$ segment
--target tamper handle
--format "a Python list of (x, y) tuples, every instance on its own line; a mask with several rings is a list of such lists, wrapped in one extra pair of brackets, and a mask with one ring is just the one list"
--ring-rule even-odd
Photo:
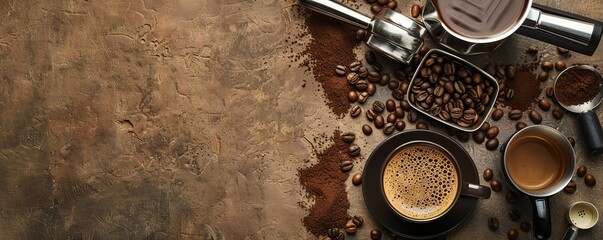
[(569, 226), (562, 239), (563, 240), (573, 240), (577, 239), (578, 233), (578, 229), (574, 226)]
[(367, 29), (372, 19), (338, 2), (333, 1), (329, 0), (299, 0), (299, 4), (304, 7), (309, 9), (320, 13), (337, 19), (355, 26), (363, 29)]
[(587, 149), (591, 154), (597, 154), (603, 152), (603, 130), (600, 123), (598, 118), (595, 112), (589, 110), (578, 115), (578, 122), (582, 131), (584, 139), (586, 143)]

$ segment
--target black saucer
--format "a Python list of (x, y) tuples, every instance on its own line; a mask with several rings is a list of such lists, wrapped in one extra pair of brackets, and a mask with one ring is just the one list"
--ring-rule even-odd
[(479, 175), (472, 159), (465, 149), (455, 141), (448, 137), (439, 133), (423, 130), (408, 130), (395, 135), (387, 139), (375, 148), (366, 162), (363, 174), (362, 190), (365, 203), (369, 211), (377, 221), (391, 232), (402, 237), (417, 239), (423, 239), (434, 238), (448, 232), (461, 224), (474, 209), (479, 199), (465, 196), (460, 196), (455, 205), (443, 216), (431, 222), (425, 223), (417, 223), (411, 222), (397, 215), (393, 210), (389, 208), (389, 203), (384, 197), (382, 185), (382, 173), (386, 163), (392, 153), (394, 153), (402, 144), (412, 141), (421, 141), (430, 142), (445, 148), (457, 160), (462, 180), (470, 183), (479, 184)]

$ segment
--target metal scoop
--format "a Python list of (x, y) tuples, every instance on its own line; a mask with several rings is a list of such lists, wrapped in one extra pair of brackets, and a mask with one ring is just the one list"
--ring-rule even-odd
[(562, 240), (574, 240), (577, 238), (579, 229), (589, 229), (593, 227), (597, 223), (599, 215), (597, 208), (592, 204), (588, 202), (580, 201), (572, 204), (567, 214), (567, 218), (571, 225), (567, 230)]
[[(576, 65), (568, 68), (561, 72), (557, 77), (554, 85), (555, 95), (561, 106), (568, 111), (578, 113), (578, 123), (581, 129), (589, 152), (592, 153), (599, 153), (603, 152), (603, 130), (596, 113), (592, 111), (595, 108), (603, 101), (603, 76), (593, 67), (586, 65)], [(591, 100), (585, 103), (577, 105), (568, 105), (558, 100), (556, 91), (559, 80), (562, 75), (567, 73), (570, 69), (585, 69), (595, 73), (598, 80), (599, 93)]]
[(299, 0), (299, 5), (320, 13), (337, 19), (368, 31), (370, 35), (366, 39), (366, 44), (374, 51), (400, 62), (409, 63), (422, 46), (426, 29), (411, 19), (392, 10), (387, 8), (373, 18), (364, 15), (338, 2), (327, 0)]

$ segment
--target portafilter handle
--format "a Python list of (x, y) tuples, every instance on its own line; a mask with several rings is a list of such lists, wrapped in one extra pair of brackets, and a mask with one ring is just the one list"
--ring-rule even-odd
[(360, 28), (367, 30), (369, 34), (365, 41), (368, 47), (374, 51), (397, 61), (405, 63), (409, 63), (422, 46), (424, 37), (426, 33), (426, 29), (415, 21), (390, 9), (385, 9), (373, 18), (364, 15), (338, 2), (329, 0), (299, 0), (299, 5), (320, 13), (337, 19)]

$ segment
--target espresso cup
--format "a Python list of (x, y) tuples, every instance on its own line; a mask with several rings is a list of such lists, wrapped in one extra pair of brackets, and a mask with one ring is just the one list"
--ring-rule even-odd
[(382, 189), (386, 200), (392, 209), (401, 217), (409, 221), (421, 223), (433, 221), (445, 215), (455, 204), (461, 196), (480, 198), (489, 198), (491, 192), (490, 188), (473, 183), (463, 182), (461, 172), (456, 159), (444, 148), (431, 142), (419, 141), (405, 143), (389, 156), (383, 170)]
[(525, 128), (515, 133), (509, 140), (504, 147), (502, 163), (503, 172), (511, 184), (517, 189), (528, 196), (532, 205), (532, 213), (535, 239), (546, 239), (550, 238), (551, 232), (551, 223), (548, 197), (562, 190), (568, 184), (571, 179), (575, 169), (575, 158), (573, 148), (565, 136), (558, 131), (550, 127), (541, 125), (533, 125)]

